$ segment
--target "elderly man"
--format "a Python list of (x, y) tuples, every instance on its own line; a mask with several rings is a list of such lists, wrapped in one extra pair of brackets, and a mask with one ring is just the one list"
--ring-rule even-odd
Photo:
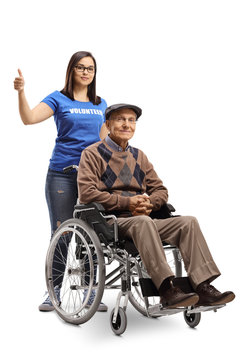
[[(173, 307), (197, 305), (213, 305), (222, 304), (232, 301), (235, 297), (234, 293), (230, 291), (222, 293), (210, 284), (220, 273), (211, 255), (196, 218), (188, 216), (175, 217), (164, 219), (153, 219), (148, 215), (153, 211), (159, 210), (167, 201), (168, 192), (144, 153), (139, 149), (130, 146), (128, 142), (134, 135), (136, 123), (142, 112), (140, 108), (134, 105), (124, 104), (117, 104), (106, 108), (106, 123), (109, 133), (106, 139), (90, 146), (83, 151), (79, 166), (78, 181), (79, 198), (81, 203), (98, 202), (102, 204), (107, 212), (116, 213), (119, 228), (119, 232), (122, 236), (131, 237), (140, 254), (142, 260), (157, 289), (161, 298), (161, 302), (164, 307)], [(194, 289), (194, 292), (186, 294), (172, 284), (174, 276), (166, 260), (163, 248), (162, 241), (177, 246), (180, 250), (189, 278)]]

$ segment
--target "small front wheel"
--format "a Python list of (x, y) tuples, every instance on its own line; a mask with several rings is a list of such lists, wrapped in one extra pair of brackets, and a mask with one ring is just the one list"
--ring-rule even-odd
[(191, 328), (195, 328), (199, 323), (201, 319), (201, 313), (196, 313), (188, 314), (187, 311), (184, 311), (184, 318), (186, 322)]
[(122, 307), (119, 307), (116, 322), (113, 322), (114, 313), (115, 309), (112, 310), (110, 317), (110, 322), (112, 330), (116, 335), (119, 335), (123, 334), (126, 329), (127, 325), (127, 317), (125, 312)]

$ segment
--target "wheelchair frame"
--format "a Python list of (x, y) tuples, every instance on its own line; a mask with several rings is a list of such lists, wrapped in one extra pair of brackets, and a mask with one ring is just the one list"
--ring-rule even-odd
[[(74, 324), (81, 324), (91, 319), (97, 310), (102, 298), (104, 289), (120, 289), (115, 306), (110, 315), (111, 328), (116, 335), (120, 335), (126, 330), (127, 324), (126, 312), (128, 301), (142, 314), (148, 317), (158, 317), (183, 312), (186, 323), (193, 328), (199, 324), (201, 317), (201, 312), (212, 310), (216, 311), (226, 305), (201, 307), (175, 308), (164, 308), (160, 303), (158, 292), (149, 276), (133, 243), (118, 238), (118, 230), (117, 219), (115, 215), (106, 215), (102, 206), (96, 203), (85, 205), (77, 204), (72, 218), (61, 224), (54, 234), (47, 253), (46, 262), (46, 281), (50, 298), (58, 315), (67, 322)], [(173, 271), (177, 277), (182, 277), (182, 260), (179, 250), (173, 246), (164, 244), (164, 251), (169, 253), (170, 257), (169, 261), (173, 264)], [(60, 302), (54, 291), (54, 274), (56, 261), (62, 265), (62, 273), (58, 270), (62, 281)], [(175, 209), (166, 203), (163, 217), (170, 216)], [(118, 266), (106, 275), (106, 266), (118, 262)], [(93, 302), (88, 303), (93, 293)], [(121, 280), (121, 284), (117, 284), (118, 280)], [(111, 219), (112, 225), (107, 222)], [(123, 306), (120, 305), (123, 298)]]

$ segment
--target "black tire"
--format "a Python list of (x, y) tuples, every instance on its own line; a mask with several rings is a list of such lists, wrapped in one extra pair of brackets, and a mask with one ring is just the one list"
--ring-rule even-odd
[(127, 325), (127, 317), (125, 312), (122, 307), (119, 307), (117, 316), (116, 323), (113, 322), (113, 318), (115, 309), (113, 309), (110, 315), (110, 322), (112, 330), (116, 335), (120, 335), (124, 333), (126, 329)]
[(184, 311), (184, 319), (188, 325), (192, 328), (195, 328), (199, 323), (201, 319), (201, 314), (200, 312), (198, 313), (187, 314), (187, 311)]
[[(85, 222), (80, 219), (73, 218), (66, 221), (57, 229), (52, 238), (48, 251), (46, 259), (46, 282), (50, 298), (56, 311), (61, 318), (67, 322), (74, 324), (81, 324), (89, 320), (96, 312), (100, 303), (103, 294), (105, 282), (105, 266), (102, 248), (99, 240), (93, 229)], [(61, 281), (60, 300), (56, 295), (54, 289), (55, 283)], [(93, 300), (90, 305), (89, 301), (91, 294)]]

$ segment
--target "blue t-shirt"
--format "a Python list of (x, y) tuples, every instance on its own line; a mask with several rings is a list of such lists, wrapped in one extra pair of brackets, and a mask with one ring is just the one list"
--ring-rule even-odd
[(107, 105), (104, 99), (101, 99), (101, 103), (99, 105), (95, 105), (91, 102), (83, 102), (72, 100), (58, 91), (55, 91), (41, 101), (45, 103), (54, 111), (54, 118), (57, 128), (57, 134), (56, 143), (50, 161), (50, 168), (57, 171), (62, 171), (64, 167), (71, 165), (78, 165), (81, 157), (81, 152), (88, 146), (100, 140), (99, 133), (102, 125), (105, 121), (105, 110)]

